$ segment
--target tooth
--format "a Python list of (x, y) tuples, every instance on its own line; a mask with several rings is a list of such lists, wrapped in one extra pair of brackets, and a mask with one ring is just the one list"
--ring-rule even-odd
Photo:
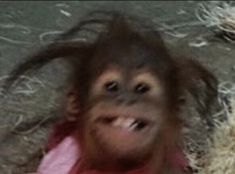
[(120, 127), (123, 123), (125, 121), (124, 118), (120, 117), (118, 118), (114, 121), (112, 125), (116, 127)]
[(129, 118), (128, 120), (130, 124), (130, 125), (134, 123), (136, 120), (133, 118)]
[(134, 130), (138, 125), (138, 123), (136, 122), (132, 124), (129, 128), (130, 130)]
[(122, 123), (122, 127), (125, 128), (127, 128), (131, 126), (135, 120), (136, 119), (130, 118), (125, 119), (125, 122)]
[(132, 123), (132, 121), (128, 119), (126, 119), (125, 122), (122, 123), (122, 127), (125, 128), (126, 128), (130, 127), (131, 123)]

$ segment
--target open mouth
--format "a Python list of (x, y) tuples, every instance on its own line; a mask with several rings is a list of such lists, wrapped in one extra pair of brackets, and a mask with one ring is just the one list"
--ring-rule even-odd
[(140, 131), (146, 128), (150, 125), (150, 122), (147, 120), (140, 118), (129, 117), (119, 116), (100, 116), (96, 121), (101, 124), (113, 127), (124, 129), (131, 131)]

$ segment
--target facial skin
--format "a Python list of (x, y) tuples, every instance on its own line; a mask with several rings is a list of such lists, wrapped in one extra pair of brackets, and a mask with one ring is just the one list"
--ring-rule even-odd
[(145, 147), (151, 146), (155, 140), (155, 136), (145, 136), (157, 134), (159, 130), (163, 120), (161, 116), (164, 113), (162, 105), (164, 105), (162, 98), (163, 89), (154, 77), (149, 73), (141, 73), (131, 78), (125, 79), (124, 74), (116, 70), (109, 70), (105, 72), (98, 78), (91, 91), (92, 94), (90, 98), (91, 103), (95, 101), (88, 113), (90, 127), (92, 127), (91, 134), (94, 132), (95, 141), (100, 142), (100, 147), (106, 147), (121, 157), (121, 156), (129, 154), (140, 154), (140, 151), (144, 151)]
[(199, 108), (204, 111), (201, 106), (200, 95), (198, 95), (201, 91), (194, 86), (198, 82), (194, 79), (201, 80), (205, 85), (205, 102), (208, 109), (217, 94), (217, 82), (213, 75), (195, 61), (189, 60), (174, 59), (168, 52), (159, 34), (155, 30), (141, 31), (134, 29), (125, 17), (121, 15), (115, 15), (108, 21), (104, 20), (100, 22), (104, 26), (105, 30), (98, 34), (97, 38), (94, 42), (90, 43), (71, 42), (66, 40), (67, 36), (73, 37), (75, 31), (79, 32), (82, 27), (100, 21), (98, 20), (83, 21), (67, 32), (58, 38), (66, 42), (56, 42), (48, 46), (32, 56), (29, 60), (22, 64), (14, 70), (6, 83), (6, 89), (22, 74), (27, 74), (33, 69), (39, 68), (57, 58), (63, 58), (68, 61), (71, 66), (71, 73), (69, 86), (69, 90), (65, 106), (65, 112), (69, 119), (76, 123), (75, 132), (75, 137), (81, 146), (82, 150), (81, 170), (93, 169), (101, 171), (109, 170), (114, 171), (127, 171), (138, 167), (142, 165), (148, 165), (150, 169), (150, 174), (166, 174), (185, 173), (180, 170), (175, 171), (169, 164), (168, 157), (174, 150), (178, 148), (181, 141), (181, 130), (183, 122), (180, 116), (181, 101), (184, 96), (184, 91), (188, 91), (195, 99), (199, 104)]

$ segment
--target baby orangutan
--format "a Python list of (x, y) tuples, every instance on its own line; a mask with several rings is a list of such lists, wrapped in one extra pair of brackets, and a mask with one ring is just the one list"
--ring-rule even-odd
[[(209, 109), (211, 101), (216, 97), (217, 81), (208, 71), (195, 61), (191, 60), (175, 59), (168, 52), (159, 34), (155, 31), (150, 29), (142, 31), (132, 27), (126, 16), (115, 13), (107, 20), (84, 20), (59, 38), (61, 42), (56, 41), (34, 55), (27, 61), (15, 69), (6, 83), (6, 88), (22, 74), (26, 74), (33, 70), (42, 66), (57, 58), (62, 58), (68, 61), (72, 67), (67, 102), (65, 107), (66, 113), (72, 120), (65, 120), (57, 125), (54, 133), (51, 138), (48, 156), (46, 155), (38, 172), (42, 174), (130, 174), (182, 174), (191, 173), (186, 169), (187, 163), (180, 147), (181, 141), (181, 130), (183, 122), (180, 116), (181, 111), (183, 91), (187, 90), (198, 101), (200, 97), (195, 88), (198, 79), (206, 84), (204, 91), (206, 97), (205, 102)], [(94, 42), (69, 41), (66, 36), (70, 37), (90, 23), (100, 23), (104, 26), (102, 31), (97, 33), (97, 37)], [(65, 157), (69, 166), (65, 170), (61, 162), (55, 163)], [(71, 158), (76, 159), (68, 163)]]

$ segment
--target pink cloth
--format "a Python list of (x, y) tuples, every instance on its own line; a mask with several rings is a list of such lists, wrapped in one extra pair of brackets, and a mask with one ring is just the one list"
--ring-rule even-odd
[(67, 137), (57, 146), (46, 154), (46, 155), (43, 159), (38, 169), (37, 173), (40, 174), (68, 174), (79, 158), (79, 150), (78, 146), (73, 137), (69, 136), (70, 137)]

